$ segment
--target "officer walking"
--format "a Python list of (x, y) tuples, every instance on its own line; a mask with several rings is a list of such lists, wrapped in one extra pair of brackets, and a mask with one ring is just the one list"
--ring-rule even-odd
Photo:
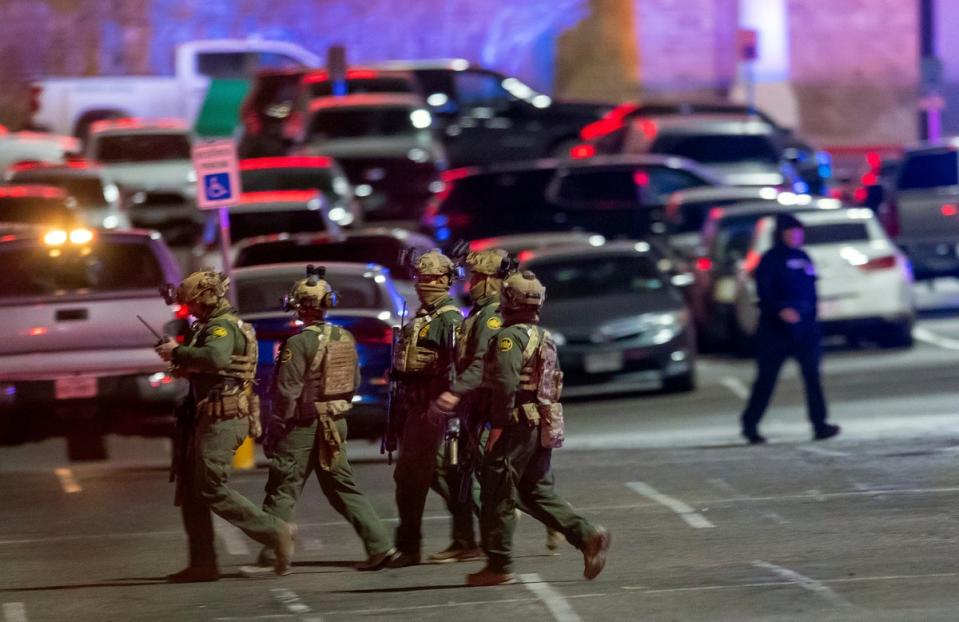
[(552, 449), (561, 445), (563, 437), (562, 407), (559, 401), (562, 382), (554, 341), (548, 332), (538, 326), (540, 309), (545, 299), (545, 289), (532, 272), (525, 271), (506, 278), (501, 294), (501, 308), (505, 325), (488, 351), (485, 361), (485, 382), (491, 389), (490, 417), (492, 425), (481, 483), (481, 528), (483, 547), (489, 560), (483, 569), (466, 577), (469, 586), (488, 586), (514, 582), (512, 542), (516, 519), (516, 499), (536, 519), (563, 534), (570, 543), (582, 551), (584, 559), (584, 577), (592, 580), (603, 570), (611, 536), (605, 528), (593, 525), (576, 513), (569, 504), (556, 494), (550, 465)]
[(415, 289), (421, 305), (412, 321), (405, 326), (398, 345), (395, 350), (392, 372), (400, 383), (405, 417), (400, 438), (400, 455), (394, 473), (399, 520), (395, 540), (398, 553), (388, 563), (389, 567), (397, 568), (419, 564), (421, 560), (422, 520), (427, 494), (436, 481), (437, 461), (445, 429), (445, 421), (427, 416), (431, 403), (442, 393), (450, 388), (450, 370), (456, 356), (450, 349), (455, 333), (464, 318), (449, 292), (456, 275), (456, 268), (449, 258), (435, 250), (421, 255), (414, 264)]
[[(354, 339), (349, 331), (325, 322), (326, 314), (336, 303), (337, 296), (325, 278), (325, 269), (308, 266), (306, 278), (294, 283), (286, 299), (286, 309), (294, 311), (304, 325), (303, 330), (286, 341), (278, 354), (272, 388), (272, 415), (267, 421), (264, 448), (271, 460), (263, 511), (287, 522), (292, 521), (298, 499), (310, 474), (315, 473), (324, 494), (334, 509), (350, 523), (363, 543), (368, 559), (355, 567), (360, 570), (379, 570), (394, 553), (389, 536), (372, 506), (355, 483), (346, 452), (347, 424), (345, 417), (352, 406), (352, 398), (360, 382), (359, 361)], [(258, 574), (273, 565), (274, 550), (266, 546), (261, 552), (256, 565), (241, 567), (243, 574)]]
[(190, 275), (175, 289), (175, 301), (186, 307), (198, 319), (190, 345), (181, 346), (169, 338), (154, 348), (164, 361), (172, 362), (176, 374), (190, 378), (190, 390), (185, 402), (178, 409), (174, 471), (177, 482), (175, 504), (180, 505), (189, 545), (189, 564), (184, 570), (166, 577), (171, 582), (217, 581), (220, 575), (216, 558), (211, 511), (240, 529), (253, 539), (276, 550), (275, 573), (288, 574), (295, 533), (294, 525), (264, 512), (227, 484), (235, 451), (249, 435), (259, 436), (259, 405), (252, 388), (257, 360), (257, 342), (252, 327), (238, 318), (226, 298), (229, 279), (221, 273), (205, 270)]
[(810, 257), (801, 249), (804, 239), (804, 227), (796, 217), (790, 214), (781, 214), (776, 217), (774, 245), (761, 259), (755, 274), (760, 313), (756, 342), (757, 346), (757, 374), (747, 406), (742, 415), (742, 434), (751, 445), (765, 443), (767, 439), (759, 433), (758, 427), (771, 398), (781, 368), (787, 357), (795, 357), (799, 364), (805, 387), (808, 415), (813, 428), (813, 440), (825, 440), (840, 433), (840, 426), (827, 423), (827, 409), (820, 379), (820, 335), (817, 322), (816, 272)]

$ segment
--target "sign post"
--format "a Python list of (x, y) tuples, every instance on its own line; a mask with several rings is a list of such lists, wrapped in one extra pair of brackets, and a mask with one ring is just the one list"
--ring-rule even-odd
[(739, 60), (742, 62), (747, 91), (747, 100), (750, 107), (756, 107), (755, 81), (754, 66), (759, 57), (758, 48), (758, 31), (754, 29), (750, 29), (740, 28), (737, 32), (737, 47)]
[(241, 190), (238, 169), (236, 145), (234, 139), (209, 139), (196, 141), (193, 146), (192, 157), (197, 180), (197, 207), (202, 210), (218, 210), (220, 237), (220, 246), (224, 271), (227, 275), (231, 273), (229, 207), (237, 205)]

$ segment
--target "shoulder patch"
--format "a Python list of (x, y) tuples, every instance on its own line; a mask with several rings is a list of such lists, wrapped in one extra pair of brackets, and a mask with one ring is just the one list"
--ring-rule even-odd
[(422, 338), (426, 337), (429, 331), (429, 325), (424, 325), (420, 330), (418, 334), (419, 337)]
[(289, 362), (292, 358), (292, 351), (288, 348), (284, 348), (281, 353), (280, 360), (281, 363), (285, 363)]
[(486, 325), (489, 329), (496, 330), (501, 328), (503, 324), (501, 318), (494, 316), (487, 319)]
[(512, 350), (514, 343), (512, 339), (507, 337), (499, 340), (499, 350), (502, 352), (507, 352)]
[(230, 333), (227, 329), (221, 326), (214, 326), (209, 332), (209, 336), (212, 338), (220, 338), (225, 337)]

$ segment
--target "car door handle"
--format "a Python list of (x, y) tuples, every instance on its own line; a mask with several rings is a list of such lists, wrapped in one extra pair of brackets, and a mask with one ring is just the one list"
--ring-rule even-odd
[(84, 308), (80, 308), (78, 309), (62, 309), (57, 311), (55, 315), (56, 321), (71, 321), (88, 320), (88, 309)]

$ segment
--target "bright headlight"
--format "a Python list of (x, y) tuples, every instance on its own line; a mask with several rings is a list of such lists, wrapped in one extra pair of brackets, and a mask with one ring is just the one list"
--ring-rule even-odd
[(118, 227), (119, 223), (119, 218), (115, 215), (110, 215), (105, 217), (102, 221), (102, 227), (106, 229), (113, 229)]

